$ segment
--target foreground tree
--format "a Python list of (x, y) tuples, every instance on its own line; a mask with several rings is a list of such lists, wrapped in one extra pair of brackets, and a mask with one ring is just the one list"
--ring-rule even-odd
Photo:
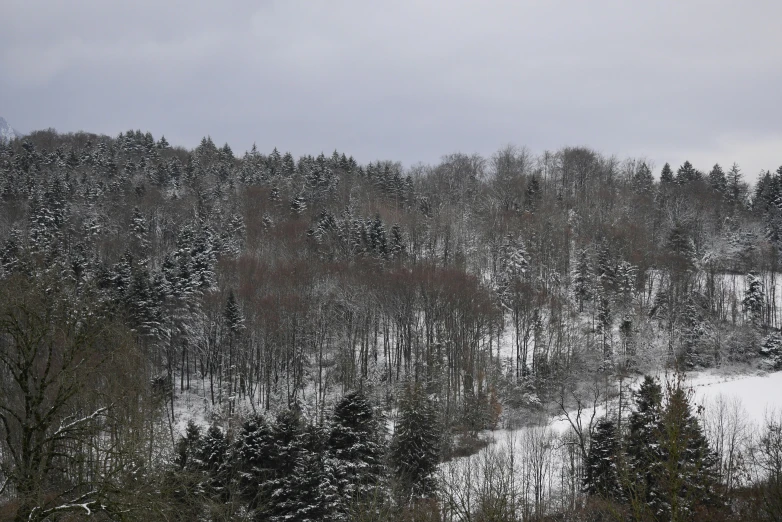
[(124, 330), (104, 317), (85, 293), (76, 301), (56, 282), (44, 277), (38, 282), (16, 275), (0, 284), (0, 473), (6, 480), (0, 487), (10, 486), (17, 507), (15, 517), (17, 521), (39, 521), (49, 519), (57, 513), (111, 511), (116, 505), (124, 474), (138, 467), (132, 463), (134, 455), (126, 454), (124, 434), (139, 426), (133, 423), (142, 403), (143, 375), (134, 356), (137, 352), (132, 339)]
[(391, 464), (397, 480), (400, 494), (405, 501), (432, 497), (436, 489), (435, 471), (439, 462), (439, 450), (440, 440), (435, 406), (422, 387), (418, 385), (412, 385), (406, 389), (400, 403), (399, 418), (391, 445)]
[(619, 441), (615, 423), (611, 420), (604, 417), (597, 422), (591, 442), (589, 451), (585, 465), (584, 490), (587, 494), (607, 499), (620, 499), (621, 491), (619, 476)]
[(661, 487), (658, 517), (668, 520), (697, 520), (703, 517), (705, 511), (719, 509), (722, 503), (717, 490), (717, 460), (704, 435), (699, 421), (693, 413), (689, 393), (683, 389), (681, 379), (677, 376), (674, 382), (668, 384), (664, 412), (662, 419), (661, 446), (664, 457), (659, 483)]
[(661, 386), (647, 375), (636, 396), (637, 410), (631, 414), (627, 446), (629, 468), (626, 474), (625, 488), (631, 501), (631, 507), (636, 518), (660, 520), (697, 520), (722, 509), (724, 505), (717, 491), (717, 456), (712, 452), (704, 435), (699, 421), (693, 413), (689, 394), (683, 387), (681, 377), (677, 375), (666, 387), (664, 399)]
[(381, 443), (379, 422), (371, 403), (361, 392), (350, 392), (335, 407), (328, 443), (328, 449), (334, 458), (340, 481), (340, 488), (345, 496), (358, 500), (365, 499), (373, 494), (382, 481), (383, 461), (384, 450)]

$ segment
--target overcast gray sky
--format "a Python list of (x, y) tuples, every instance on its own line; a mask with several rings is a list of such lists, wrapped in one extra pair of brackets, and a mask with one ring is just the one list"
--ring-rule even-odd
[(365, 0), (208, 2), (199, 0), (69, 1), (2, 0), (0, 11), (0, 115), (21, 132), (50, 127), (62, 132), (83, 130), (114, 135), (128, 129), (150, 130), (157, 139), (163, 133), (171, 143), (192, 148), (208, 133), (219, 145), (227, 141), (238, 155), (254, 144), (267, 153), (275, 146), (298, 155), (339, 149), (363, 162), (379, 159), (432, 163), (451, 151), (489, 155), (505, 144), (525, 145), (534, 152), (584, 144), (606, 154), (647, 157), (655, 162), (657, 173), (666, 160), (676, 167), (687, 158), (704, 171), (714, 163), (739, 163), (749, 181), (762, 169), (776, 170), (782, 160), (782, 0), (689, 0), (467, 1), (459, 0), (374, 2)]

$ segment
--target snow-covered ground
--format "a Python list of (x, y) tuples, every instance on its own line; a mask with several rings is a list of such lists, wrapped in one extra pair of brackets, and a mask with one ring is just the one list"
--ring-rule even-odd
[[(761, 425), (767, 416), (782, 412), (782, 372), (746, 374), (726, 374), (709, 370), (687, 374), (684, 384), (693, 391), (692, 401), (695, 406), (704, 406), (704, 415), (712, 403), (721, 397), (729, 402), (737, 401), (743, 411), (743, 416), (749, 424)], [(512, 440), (518, 440), (522, 434), (532, 428), (524, 427), (518, 429), (506, 430), (496, 430), (482, 434), (492, 442), (485, 450), (494, 446), (505, 446)], [(563, 415), (558, 415), (542, 426), (561, 436), (570, 430), (570, 424)], [(598, 405), (595, 418), (605, 415), (605, 405)], [(664, 374), (657, 377), (662, 382), (666, 381)], [(571, 418), (575, 419), (575, 412), (570, 412)], [(591, 415), (591, 409), (583, 414)], [(588, 423), (588, 418), (583, 420)]]
[(694, 403), (705, 406), (707, 415), (710, 405), (721, 396), (729, 401), (737, 401), (744, 413), (746, 420), (757, 425), (761, 424), (767, 416), (782, 412), (782, 372), (766, 373), (760, 373), (752, 375), (726, 375), (706, 371), (691, 374), (687, 381), (692, 388), (694, 393), (693, 397)]
[[(492, 442), (474, 455), (453, 460), (441, 465), (440, 476), (446, 491), (460, 498), (450, 500), (454, 514), (462, 508), (472, 494), (472, 503), (485, 494), (498, 493), (491, 481), (507, 481), (510, 475), (517, 493), (544, 510), (567, 504), (567, 491), (577, 491), (580, 485), (571, 483), (568, 467), (572, 461), (570, 455), (576, 448), (573, 430), (565, 415), (552, 417), (547, 423), (510, 430), (498, 430), (482, 434)], [(704, 425), (712, 421), (719, 405), (730, 405), (738, 420), (749, 433), (762, 426), (767, 417), (782, 414), (782, 372), (768, 373), (732, 374), (712, 370), (687, 374), (684, 384), (692, 390), (692, 401), (696, 412), (698, 406), (703, 406), (699, 414)], [(595, 419), (605, 414), (606, 405), (597, 406)], [(592, 413), (590, 408), (582, 422), (586, 425)], [(661, 382), (666, 380), (666, 375), (658, 375)], [(575, 419), (575, 412), (570, 412), (571, 419)], [(638, 386), (640, 379), (630, 386)]]

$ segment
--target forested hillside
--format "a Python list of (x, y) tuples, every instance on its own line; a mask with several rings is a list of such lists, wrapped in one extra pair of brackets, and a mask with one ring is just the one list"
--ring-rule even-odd
[[(574, 499), (563, 507), (574, 520), (596, 496), (609, 512), (641, 520), (692, 519), (700, 510), (751, 520), (747, 505), (761, 506), (756, 488), (726, 490), (684, 390), (645, 382), (635, 402), (617, 382), (663, 368), (694, 369), (735, 365), (771, 370), (782, 369), (782, 310), (778, 252), (782, 238), (782, 170), (744, 176), (737, 164), (699, 172), (689, 163), (655, 169), (641, 159), (607, 156), (579, 146), (538, 154), (508, 146), (489, 158), (463, 154), (446, 155), (438, 165), (403, 166), (390, 160), (360, 165), (346, 151), (295, 158), (288, 152), (252, 150), (241, 155), (206, 138), (191, 152), (136, 130), (112, 137), (83, 133), (62, 135), (47, 129), (0, 146), (0, 520), (63, 520), (90, 515), (97, 520), (434, 520), (457, 514), (446, 506), (437, 477), (438, 462), (475, 451), (481, 430), (522, 425), (555, 409), (579, 408), (578, 393), (599, 379), (604, 397), (620, 397), (618, 418), (590, 426), (573, 458)], [(612, 456), (626, 446), (631, 460), (659, 463), (660, 473), (631, 463), (623, 477), (604, 470), (589, 445), (594, 435), (596, 449)], [(476, 504), (460, 520), (543, 519), (524, 495), (498, 519)], [(699, 478), (671, 487), (659, 477), (683, 477), (665, 465), (677, 451), (687, 451)], [(667, 488), (653, 511), (636, 509), (655, 487)], [(184, 398), (197, 398), (206, 417), (187, 416)], [(640, 449), (658, 436), (666, 440), (656, 457)], [(768, 446), (779, 448), (779, 425), (766, 433)], [(684, 450), (673, 444), (682, 437), (695, 442)], [(645, 484), (645, 491), (626, 489), (626, 481)]]

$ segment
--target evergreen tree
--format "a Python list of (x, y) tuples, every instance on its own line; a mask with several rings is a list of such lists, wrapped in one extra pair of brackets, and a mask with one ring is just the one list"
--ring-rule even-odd
[(383, 222), (379, 215), (376, 215), (375, 219), (371, 223), (369, 229), (369, 235), (370, 247), (377, 257), (381, 259), (386, 259), (388, 256), (388, 248), (386, 230)]
[(338, 463), (341, 492), (348, 497), (358, 499), (371, 494), (381, 481), (383, 468), (382, 462), (384, 450), (381, 444), (381, 433), (379, 420), (371, 404), (361, 392), (357, 391), (346, 394), (335, 406), (328, 443), (329, 450)]
[(147, 252), (149, 245), (147, 234), (147, 224), (146, 220), (138, 207), (134, 207), (130, 225), (130, 230), (135, 242), (134, 246), (137, 250), (137, 254), (143, 257)]
[(769, 369), (778, 370), (782, 369), (782, 335), (777, 332), (773, 332), (764, 339), (761, 345), (760, 352), (761, 356), (765, 359), (765, 364)]
[(527, 253), (521, 241), (516, 239), (512, 234), (508, 234), (500, 248), (499, 271), (497, 284), (498, 286), (498, 292), (505, 306), (512, 310), (519, 299), (524, 298), (520, 294), (520, 283), (528, 277), (529, 262)]
[(0, 252), (0, 268), (2, 268), (1, 274), (6, 276), (12, 272), (18, 267), (21, 254), (22, 254), (22, 244), (21, 233), (19, 229), (13, 227)]
[(234, 334), (235, 334), (244, 327), (244, 318), (238, 303), (232, 290), (229, 291), (224, 312), (224, 316), (228, 329)]
[(293, 198), (290, 205), (291, 210), (294, 214), (298, 216), (302, 214), (306, 210), (307, 206), (306, 199), (300, 195)]
[(759, 179), (755, 189), (752, 204), (753, 210), (761, 212), (768, 212), (777, 197), (775, 184), (770, 172), (771, 171), (766, 171)]
[(608, 359), (611, 355), (611, 343), (613, 319), (610, 300), (605, 296), (601, 296), (598, 300), (597, 319), (598, 323), (597, 330), (602, 336), (603, 354), (604, 359)]
[(636, 171), (633, 176), (633, 186), (635, 191), (640, 194), (647, 194), (651, 192), (654, 186), (654, 178), (650, 168), (645, 162), (642, 162)]
[(587, 494), (601, 497), (607, 499), (619, 499), (622, 494), (620, 485), (619, 466), (619, 440), (615, 423), (605, 416), (597, 422), (585, 464), (584, 490)]
[(742, 304), (745, 312), (749, 317), (753, 324), (758, 325), (763, 324), (763, 311), (765, 300), (765, 295), (762, 281), (754, 272), (747, 274), (747, 287)]
[(274, 444), (272, 431), (262, 415), (253, 415), (245, 419), (237, 436), (234, 448), (234, 455), (238, 485), (237, 489), (241, 497), (253, 511), (270, 502), (272, 490), (271, 483), (275, 477), (275, 471), (271, 466)]
[(302, 449), (301, 440), (303, 429), (300, 413), (295, 409), (290, 408), (280, 412), (271, 427), (271, 436), (273, 444), (269, 457), (269, 469), (274, 472), (275, 477), (282, 477), (291, 473)]
[(674, 175), (669, 163), (665, 163), (662, 169), (660, 177), (660, 182), (663, 184), (670, 184), (674, 182)]
[(435, 474), (439, 460), (439, 448), (440, 438), (437, 419), (437, 413), (434, 405), (420, 385), (416, 384), (408, 386), (400, 400), (399, 409), (399, 417), (390, 448), (390, 459), (401, 497), (405, 501), (418, 498), (428, 498), (434, 495), (436, 488)]
[(668, 236), (666, 247), (668, 255), (668, 262), (671, 270), (677, 272), (688, 272), (694, 270), (696, 258), (695, 246), (686, 229), (680, 222), (675, 223)]
[(630, 416), (626, 446), (627, 460), (627, 469), (624, 486), (627, 498), (638, 506), (648, 505), (653, 510), (658, 508), (660, 492), (659, 479), (661, 475), (660, 471), (664, 458), (659, 442), (661, 435), (662, 403), (662, 388), (651, 376), (646, 376), (635, 396), (635, 409)]
[(690, 396), (682, 387), (681, 378), (677, 375), (674, 382), (668, 385), (663, 415), (660, 445), (664, 458), (658, 483), (660, 487), (657, 508), (657, 519), (672, 520), (696, 520), (701, 509), (722, 508), (722, 500), (716, 490), (717, 480), (717, 457), (710, 449), (697, 419), (691, 411)]
[(282, 159), (282, 163), (281, 172), (283, 176), (287, 178), (291, 178), (295, 173), (295, 162), (293, 157), (290, 152), (286, 152)]
[(701, 179), (701, 174), (693, 167), (689, 161), (685, 161), (683, 165), (678, 169), (676, 178), (675, 182), (681, 185), (693, 182)]
[[(228, 442), (222, 431), (217, 425), (213, 424), (202, 437), (197, 452), (198, 459), (202, 464), (203, 468), (216, 478), (219, 476), (226, 466), (229, 446)], [(219, 479), (217, 482), (222, 483)]]
[(202, 465), (199, 459), (200, 455), (201, 439), (201, 428), (191, 420), (189, 420), (186, 429), (185, 435), (177, 442), (176, 451), (175, 462), (180, 469), (200, 469)]
[(726, 193), (729, 201), (734, 204), (741, 205), (745, 203), (747, 188), (746, 184), (742, 180), (742, 174), (738, 165), (735, 162), (731, 167), (727, 174), (727, 182)]
[(708, 176), (708, 181), (711, 188), (720, 194), (725, 195), (727, 191), (727, 179), (725, 174), (722, 168), (719, 164), (715, 164)]
[(405, 250), (405, 244), (401, 228), (396, 222), (391, 228), (390, 239), (390, 247), (389, 245), (391, 259), (400, 260), (404, 256)]
[(667, 386), (664, 405), (661, 387), (647, 375), (636, 396), (636, 411), (631, 414), (627, 445), (629, 472), (626, 487), (629, 498), (648, 507), (648, 512), (654, 520), (696, 520), (697, 513), (704, 509), (719, 509), (724, 506), (717, 492), (716, 456), (709, 448), (698, 421), (692, 413), (689, 396), (682, 386), (681, 377), (677, 375)]
[(268, 521), (273, 522), (329, 522), (343, 519), (346, 509), (337, 485), (336, 474), (332, 460), (322, 453), (305, 449), (299, 455), (291, 473), (282, 480), (281, 486), (271, 493), (273, 508), (269, 511)]

